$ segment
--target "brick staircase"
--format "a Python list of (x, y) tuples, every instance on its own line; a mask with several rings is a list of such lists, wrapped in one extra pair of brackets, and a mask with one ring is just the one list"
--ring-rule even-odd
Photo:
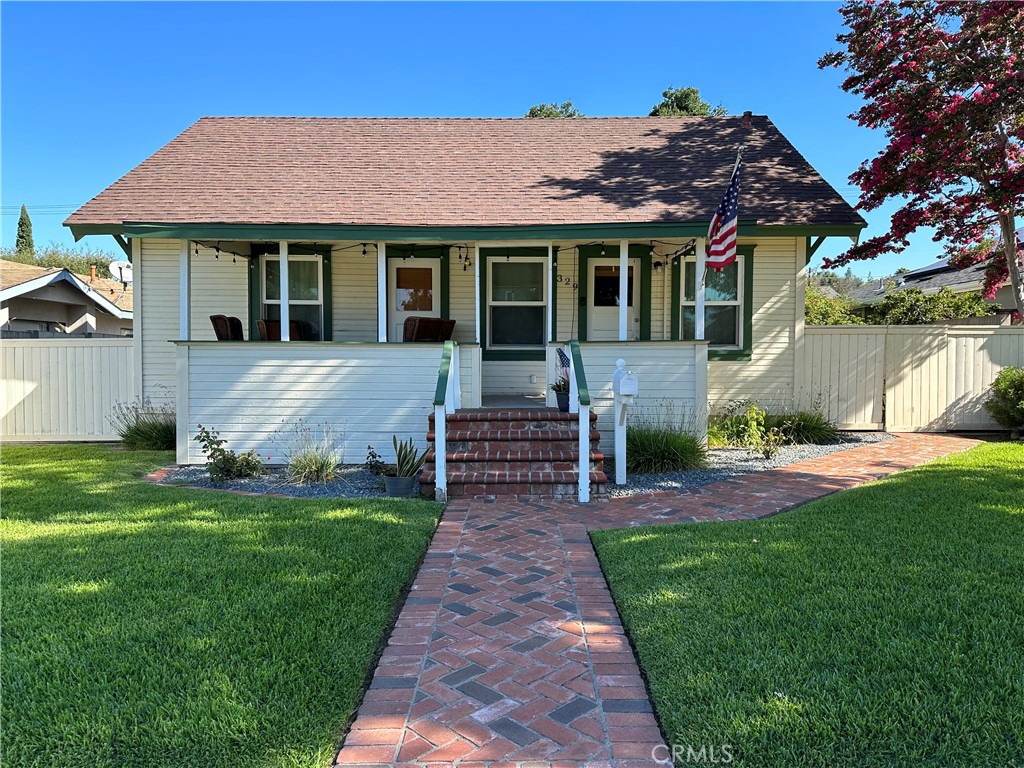
[[(576, 499), (578, 491), (578, 475), (576, 467), (579, 416), (548, 408), (538, 409), (481, 409), (461, 410), (447, 416), (447, 442), (448, 498), (469, 498), (483, 496), (535, 496)], [(590, 413), (590, 465), (591, 499), (602, 496), (608, 480), (604, 471), (604, 456), (599, 450), (600, 433), (596, 429), (597, 414)], [(421, 491), (429, 496), (436, 489), (434, 417), (431, 413), (427, 438), (431, 445), (420, 481)]]

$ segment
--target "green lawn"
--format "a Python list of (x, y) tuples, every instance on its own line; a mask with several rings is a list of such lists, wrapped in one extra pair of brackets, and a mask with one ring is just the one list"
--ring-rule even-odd
[(137, 481), (144, 472), (173, 460), (168, 453), (123, 453), (108, 447), (65, 446), (3, 447), (2, 504), (3, 766), (32, 766), (326, 766), (353, 711), (395, 609), (432, 535), (442, 507), (428, 502), (381, 500), (283, 500), (153, 486)]
[(670, 742), (681, 746), (684, 766), (687, 748), (730, 746), (734, 766), (1024, 766), (1024, 444), (989, 444), (762, 521), (638, 528), (593, 533), (599, 556), (650, 685), (657, 712)]

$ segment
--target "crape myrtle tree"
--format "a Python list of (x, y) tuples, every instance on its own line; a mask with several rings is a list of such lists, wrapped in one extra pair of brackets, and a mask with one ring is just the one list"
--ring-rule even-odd
[(1016, 241), (1015, 220), (1024, 213), (1024, 5), (1018, 1), (966, 2), (913, 2), (909, 0), (846, 0), (840, 11), (849, 31), (836, 37), (843, 49), (825, 54), (818, 66), (842, 68), (849, 73), (841, 88), (864, 98), (865, 103), (852, 117), (861, 125), (886, 131), (887, 144), (876, 157), (866, 160), (849, 178), (861, 188), (859, 208), (872, 211), (891, 198), (902, 201), (887, 233), (865, 240), (837, 258), (826, 260), (827, 268), (906, 249), (908, 235), (922, 227), (935, 227), (935, 241), (945, 240), (950, 263), (959, 268), (988, 261), (983, 295), (990, 299), (1005, 282), (1010, 282), (1017, 310), (1024, 315), (1024, 248)]

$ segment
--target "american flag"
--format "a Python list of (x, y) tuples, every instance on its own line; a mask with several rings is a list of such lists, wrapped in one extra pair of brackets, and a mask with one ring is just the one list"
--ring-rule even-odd
[(564, 378), (568, 380), (569, 376), (570, 360), (562, 348), (556, 348), (557, 353), (560, 366), (561, 365)]
[(736, 261), (737, 211), (741, 161), (738, 157), (728, 189), (719, 206), (711, 222), (708, 233), (706, 251), (706, 267), (718, 271)]

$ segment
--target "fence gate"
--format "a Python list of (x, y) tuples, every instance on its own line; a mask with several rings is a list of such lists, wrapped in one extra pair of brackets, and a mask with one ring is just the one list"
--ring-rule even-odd
[(797, 396), (804, 405), (816, 405), (843, 429), (886, 429), (893, 431), (985, 430), (998, 428), (983, 406), (992, 382), (1003, 366), (1024, 366), (1024, 328), (972, 326), (807, 326), (805, 330), (805, 364)]

